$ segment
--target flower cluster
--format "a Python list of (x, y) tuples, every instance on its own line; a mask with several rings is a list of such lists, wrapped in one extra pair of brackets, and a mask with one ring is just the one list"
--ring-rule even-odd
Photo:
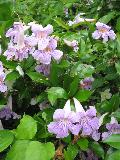
[(97, 22), (96, 25), (97, 30), (92, 33), (92, 36), (94, 39), (98, 39), (102, 38), (103, 40), (103, 42), (107, 42), (108, 40), (109, 39), (114, 40), (116, 37), (116, 35), (112, 29), (111, 31), (111, 27), (103, 23)]
[(68, 24), (70, 26), (83, 22), (94, 22), (96, 20), (94, 19), (90, 19), (81, 17), (79, 16), (86, 14), (84, 13), (80, 13), (76, 16), (75, 17), (73, 21), (69, 21)]
[(25, 25), (21, 22), (14, 22), (13, 27), (14, 28), (10, 28), (6, 33), (6, 37), (9, 37), (10, 38), (10, 42), (8, 44), (8, 49), (4, 52), (4, 56), (8, 57), (7, 58), (7, 60), (17, 60), (21, 61), (26, 58), (28, 58), (29, 53), (33, 51), (33, 47), (30, 45), (28, 44), (30, 44), (28, 40), (29, 40), (29, 36), (26, 34), (25, 33), (29, 28), (30, 27)]
[[(59, 50), (55, 49), (57, 48), (57, 43), (58, 39), (55, 37), (49, 35), (53, 32), (53, 28), (52, 25), (49, 24), (45, 27), (42, 26), (33, 22), (29, 23), (26, 25), (21, 22), (16, 22), (13, 24), (13, 28), (11, 28), (7, 31), (6, 36), (10, 38), (10, 41), (8, 45), (8, 49), (4, 52), (4, 56), (8, 57), (7, 58), (7, 60), (17, 60), (21, 61), (24, 59), (28, 58), (29, 54), (30, 54), (36, 59), (38, 64), (40, 64), (40, 66), (37, 66), (36, 69), (38, 72), (42, 72), (46, 75), (47, 74), (48, 76), (50, 66), (48, 66), (51, 62), (51, 60), (52, 58), (58, 61), (60, 60), (63, 54), (63, 52)], [(30, 33), (26, 31), (31, 28), (32, 34), (30, 35), (26, 33)]]
[(5, 77), (6, 79), (6, 74), (4, 73), (4, 69), (1, 61), (0, 64), (0, 92), (6, 92), (7, 91), (7, 87), (4, 83)]
[(11, 110), (10, 107), (4, 107), (6, 108), (2, 108), (0, 111), (0, 119), (1, 119), (5, 118), (3, 119), (8, 120), (12, 118), (15, 119), (19, 119), (20, 117), (20, 116)]
[(98, 133), (99, 125), (99, 120), (96, 116), (96, 109), (92, 106), (86, 111), (84, 110), (82, 106), (78, 100), (74, 98), (74, 102), (76, 110), (76, 112), (72, 111), (70, 105), (70, 100), (67, 101), (63, 109), (58, 109), (54, 112), (53, 119), (54, 121), (49, 124), (48, 126), (48, 130), (51, 134), (52, 133), (56, 134), (56, 137), (59, 138), (63, 138), (68, 136), (70, 132), (75, 135), (78, 135), (79, 133), (83, 136), (89, 136), (93, 138), (94, 140), (98, 141), (100, 137), (100, 133)]
[(102, 136), (103, 141), (104, 140), (110, 136), (110, 135), (115, 134), (120, 134), (120, 123), (119, 125), (117, 121), (113, 116), (111, 119), (111, 122), (106, 124), (106, 127), (108, 131), (103, 133)]
[(28, 24), (31, 26), (32, 33), (33, 32), (30, 38), (31, 40), (31, 42), (33, 46), (36, 46), (36, 50), (32, 53), (32, 57), (33, 55), (34, 59), (36, 59), (38, 63), (47, 65), (51, 63), (51, 60), (52, 58), (56, 60), (57, 61), (59, 61), (61, 58), (63, 54), (63, 52), (59, 50), (55, 49), (57, 48), (57, 43), (58, 39), (53, 36), (51, 36), (49, 35), (53, 32), (53, 28), (52, 25), (49, 24), (45, 27), (44, 27), (41, 25), (37, 24), (33, 22), (33, 23)]
[(78, 45), (78, 41), (76, 40), (69, 41), (69, 40), (64, 39), (64, 43), (68, 46), (73, 48), (74, 52), (77, 52), (79, 49)]
[(95, 80), (93, 78), (89, 77), (85, 78), (85, 79), (80, 81), (80, 87), (83, 89), (87, 90), (91, 90), (92, 88), (92, 82)]

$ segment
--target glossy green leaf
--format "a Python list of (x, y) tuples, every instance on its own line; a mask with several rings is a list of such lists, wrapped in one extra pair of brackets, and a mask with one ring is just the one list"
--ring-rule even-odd
[(30, 116), (27, 115), (23, 116), (23, 117), (20, 121), (20, 123), (17, 128), (15, 134), (16, 132), (16, 138), (19, 139), (27, 139), (25, 140), (34, 138), (35, 135), (37, 131), (37, 125), (36, 121)]
[(65, 22), (61, 20), (63, 19), (58, 18), (55, 18), (55, 21), (58, 25), (67, 30), (69, 29), (69, 27), (66, 23), (65, 25)]
[(117, 31), (120, 32), (120, 16), (117, 20), (116, 27)]
[(81, 149), (81, 150), (86, 151), (87, 151), (88, 147), (88, 143), (89, 143), (87, 139), (83, 138), (80, 138), (77, 143)]
[(79, 78), (80, 77), (76, 76), (70, 85), (70, 96), (75, 96), (73, 95), (77, 92), (79, 84)]
[(91, 77), (94, 72), (94, 67), (92, 65), (82, 64), (79, 62), (78, 62), (72, 67), (71, 72), (71, 76), (73, 76), (78, 75), (80, 79), (81, 78)]
[(99, 19), (99, 22), (105, 23), (106, 24), (112, 19), (115, 17), (115, 12), (109, 12), (108, 14)]
[(115, 62), (115, 66), (118, 74), (120, 75), (120, 62), (116, 63)]
[(76, 93), (75, 97), (81, 102), (88, 100), (92, 93), (91, 91), (87, 90), (80, 90)]
[(55, 153), (55, 149), (53, 144), (48, 142), (49, 143), (41, 143), (37, 141), (20, 140), (18, 142), (17, 140), (10, 150), (7, 155), (6, 160), (33, 160), (34, 157), (34, 160), (49, 160), (53, 158)]
[(103, 142), (108, 144), (114, 148), (119, 149), (120, 149), (120, 134), (116, 135), (118, 134), (114, 135), (112, 135), (105, 140)]
[(92, 144), (91, 142), (91, 149), (94, 151), (97, 156), (103, 159), (104, 159), (104, 151), (101, 145), (97, 142), (93, 142)]
[(27, 75), (34, 81), (38, 83), (40, 83), (49, 84), (48, 79), (43, 75), (37, 72), (28, 72)]
[(20, 76), (18, 72), (17, 71), (13, 71), (9, 73), (8, 73), (6, 77), (7, 82), (8, 81), (12, 81), (18, 79)]
[(67, 149), (68, 150), (64, 150), (64, 156), (65, 160), (74, 160), (74, 159), (78, 153), (78, 149), (77, 146), (73, 145), (69, 145)]
[(0, 152), (4, 151), (13, 141), (14, 139), (14, 135), (11, 131), (7, 130), (0, 130)]
[(59, 87), (51, 87), (51, 88), (47, 90), (48, 96), (48, 98), (51, 104), (54, 105), (54, 103), (55, 103), (57, 99), (62, 98), (67, 99), (68, 97), (67, 93), (66, 92), (63, 88)]
[(105, 160), (119, 160), (120, 158), (120, 150), (116, 151), (109, 155), (107, 159)]

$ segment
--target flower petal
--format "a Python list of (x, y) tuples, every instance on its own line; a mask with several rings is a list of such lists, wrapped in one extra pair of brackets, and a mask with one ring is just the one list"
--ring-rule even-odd
[(77, 112), (85, 112), (82, 106), (79, 101), (75, 98), (73, 98), (76, 111)]

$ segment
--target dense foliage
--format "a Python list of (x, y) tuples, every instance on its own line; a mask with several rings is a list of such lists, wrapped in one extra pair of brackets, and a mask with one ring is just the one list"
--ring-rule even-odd
[(120, 13), (119, 8), (120, 4), (119, 0), (37, 0), (1, 0), (0, 3), (0, 77), (0, 160), (48, 160), (52, 159), (69, 160), (101, 160), (119, 160), (120, 158), (120, 76)]

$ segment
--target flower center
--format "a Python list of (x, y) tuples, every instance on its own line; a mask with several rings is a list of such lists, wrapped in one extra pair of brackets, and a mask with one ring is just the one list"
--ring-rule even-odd
[(104, 33), (108, 31), (106, 28), (103, 28), (99, 29), (100, 32)]

